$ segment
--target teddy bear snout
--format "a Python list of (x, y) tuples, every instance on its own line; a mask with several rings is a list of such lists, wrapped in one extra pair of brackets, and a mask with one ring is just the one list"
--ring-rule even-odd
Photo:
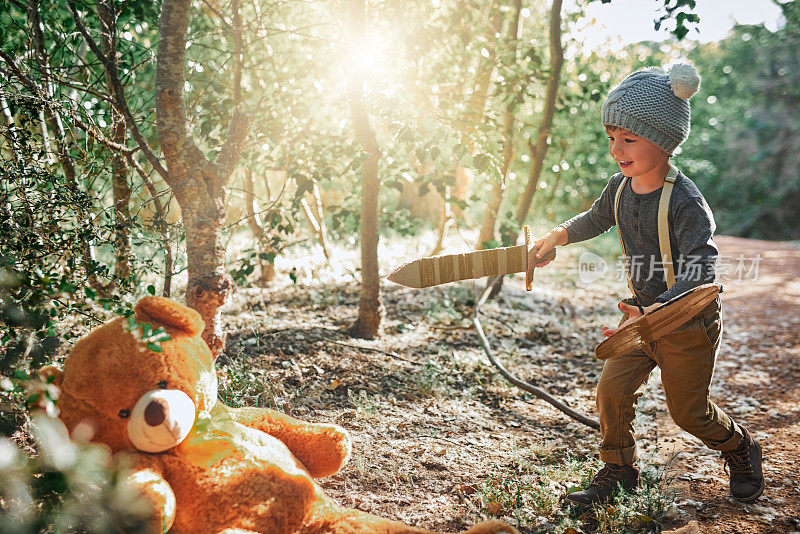
[(179, 390), (158, 389), (147, 392), (139, 398), (130, 415), (128, 426), (129, 439), (135, 448), (145, 452), (156, 453), (165, 451), (178, 445), (185, 439), (195, 422), (196, 408), (194, 403), (187, 394)]
[(155, 427), (160, 425), (167, 419), (168, 411), (168, 404), (162, 399), (157, 398), (150, 401), (150, 402), (145, 409), (144, 416), (146, 423), (150, 426)]

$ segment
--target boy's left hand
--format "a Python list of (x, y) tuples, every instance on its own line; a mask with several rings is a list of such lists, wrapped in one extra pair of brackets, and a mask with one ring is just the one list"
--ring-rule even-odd
[[(602, 327), (603, 335), (606, 337), (610, 337), (629, 324), (633, 322), (642, 316), (637, 306), (630, 305), (622, 301), (617, 305), (621, 311), (629, 316), (623, 323), (616, 328), (609, 328), (605, 326)], [(663, 305), (663, 303), (654, 303), (653, 305), (643, 308), (645, 314), (649, 313), (657, 309)]]

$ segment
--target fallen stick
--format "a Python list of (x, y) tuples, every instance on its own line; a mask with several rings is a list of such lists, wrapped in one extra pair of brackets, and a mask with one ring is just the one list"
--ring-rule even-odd
[(328, 342), (342, 346), (355, 349), (383, 354), (390, 357), (406, 362), (417, 365), (424, 365), (424, 363), (403, 357), (395, 353), (389, 352), (379, 349), (350, 344), (345, 343), (333, 340), (327, 340)]
[(514, 385), (532, 394), (550, 404), (565, 414), (579, 422), (594, 429), (599, 431), (599, 425), (598, 421), (574, 410), (542, 389), (512, 375), (494, 356), (481, 324), (479, 317), (480, 308), (485, 302), (492, 291), (502, 278), (502, 276), (495, 276), (487, 285), (480, 297), (476, 302), (473, 312), (473, 323), (485, 353), (490, 361), (500, 372), (503, 377)]

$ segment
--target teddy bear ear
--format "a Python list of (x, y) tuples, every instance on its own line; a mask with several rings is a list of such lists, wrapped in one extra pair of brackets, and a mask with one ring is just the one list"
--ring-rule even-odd
[(146, 322), (152, 320), (168, 328), (181, 330), (190, 336), (200, 335), (204, 327), (204, 323), (198, 312), (190, 308), (180, 304), (168, 298), (155, 296), (147, 296), (138, 301), (135, 307), (138, 322)]

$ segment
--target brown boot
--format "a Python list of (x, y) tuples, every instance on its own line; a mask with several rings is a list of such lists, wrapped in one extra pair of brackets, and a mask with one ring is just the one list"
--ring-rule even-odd
[(740, 501), (748, 503), (756, 501), (763, 492), (765, 485), (762, 469), (762, 449), (760, 445), (743, 426), (743, 437), (737, 449), (729, 451), (723, 451), (724, 467), (730, 476), (730, 490), (732, 495)]
[(582, 506), (586, 506), (607, 501), (614, 491), (619, 486), (626, 490), (634, 488), (639, 485), (639, 468), (629, 465), (619, 465), (607, 463), (594, 477), (592, 481), (585, 490), (571, 493), (565, 497), (565, 500), (570, 503)]

